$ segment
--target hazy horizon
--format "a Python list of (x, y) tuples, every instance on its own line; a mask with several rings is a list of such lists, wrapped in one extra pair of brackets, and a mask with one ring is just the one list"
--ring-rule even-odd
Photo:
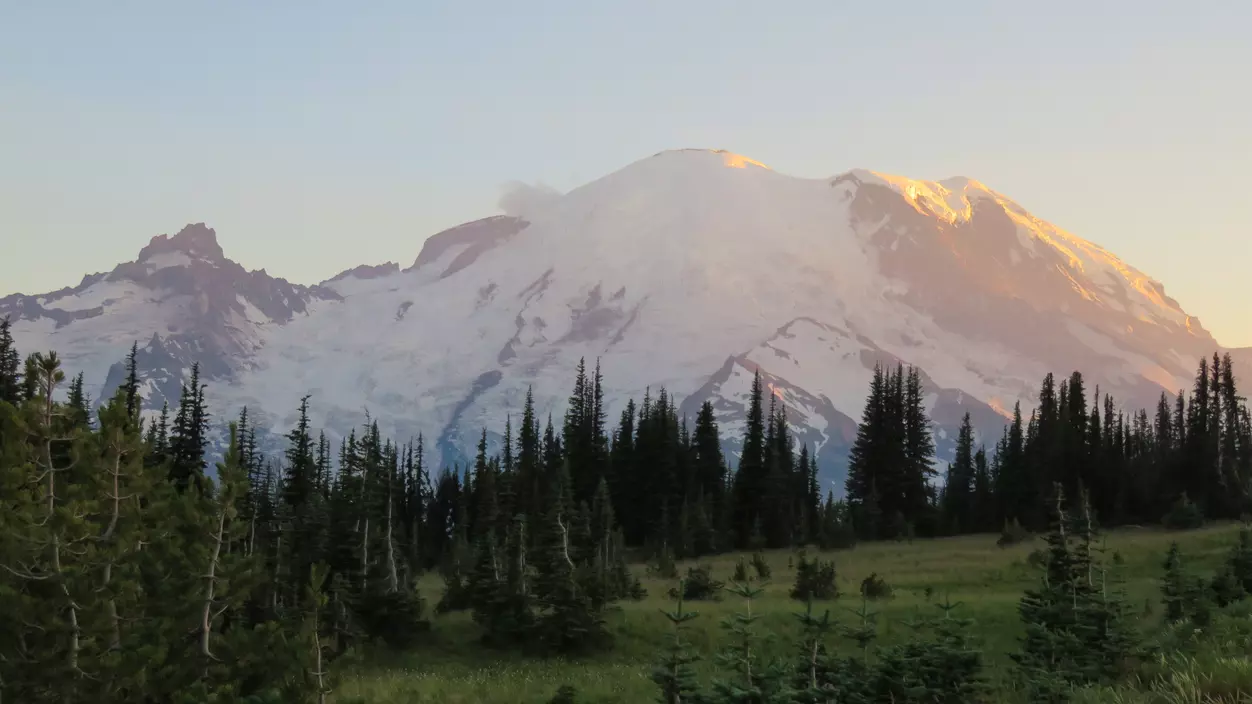
[(0, 260), (0, 294), (50, 292), (129, 259), (152, 237), (200, 221), (215, 229), (227, 255), (245, 266), (309, 285), (359, 264), (412, 263), (426, 236), (497, 211), (502, 188), (511, 181), (546, 184), (564, 192), (667, 148), (721, 148), (757, 159), (784, 174), (821, 178), (860, 167), (929, 181), (967, 175), (1014, 199), (1033, 214), (1108, 249), (1158, 281), (1225, 346), (1252, 346), (1252, 325), (1239, 286), (1252, 266), (1252, 208), (1238, 171), (1252, 154), (1251, 95), (1237, 90), (1252, 52), (1243, 35), (1252, 10), (1213, 3), (1185, 7), (1148, 3), (1126, 10), (1065, 1), (1037, 9), (971, 1), (958, 12), (928, 4), (847, 7), (810, 1), (740, 7), (700, 0), (678, 6), (644, 1), (613, 9), (573, 3), (465, 3), (440, 9), (385, 2), (364, 9), (300, 3), (189, 7), (79, 4), (15, 6), (0, 12), (0, 128), (12, 138), (0, 142), (0, 226), (10, 255)]

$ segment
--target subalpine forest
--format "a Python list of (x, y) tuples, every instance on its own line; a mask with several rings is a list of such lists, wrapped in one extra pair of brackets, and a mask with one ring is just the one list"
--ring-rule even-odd
[[(1246, 520), (1252, 509), (1252, 421), (1227, 356), (1199, 360), (1193, 388), (1161, 397), (1156, 409), (1123, 409), (1076, 373), (1058, 382), (1048, 374), (1028, 415), (1019, 406), (991, 446), (976, 441), (967, 414), (950, 464), (939, 466), (918, 370), (902, 366), (875, 369), (840, 497), (819, 482), (815, 453), (792, 437), (784, 406), (755, 379), (739, 458), (726, 458), (712, 405), (687, 419), (664, 388), (627, 404), (616, 419), (605, 417), (600, 366), (571, 369), (571, 394), (563, 417), (538, 417), (532, 399), (505, 425), (501, 452), (489, 454), (486, 428), (470, 467), (429, 466), (422, 438), (384, 438), (370, 419), (335, 445), (310, 424), (307, 396), (280, 457), (260, 452), (257, 425), (246, 409), (209, 409), (198, 369), (192, 369), (176, 408), (144, 409), (135, 347), (128, 358), (128, 380), (101, 403), (86, 397), (83, 376), (65, 368), (55, 351), (18, 351), (7, 321), (0, 321), (0, 704), (47, 702), (367, 702), (338, 694), (347, 663), (369, 652), (404, 652), (437, 635), (441, 614), (468, 613), (475, 649), (568, 660), (614, 652), (607, 614), (625, 602), (662, 598), (671, 632), (656, 649), (651, 696), (660, 703), (733, 703), (1077, 701), (1096, 687), (1118, 687), (1164, 651), (1119, 585), (1119, 556), (1107, 557), (1102, 534), (1127, 525), (1186, 531), (1214, 521)], [(989, 532), (1003, 547), (1041, 538), (1043, 547), (1031, 553), (1037, 584), (1019, 595), (1020, 635), (1008, 662), (1010, 693), (991, 687), (987, 662), (960, 604), (946, 593), (909, 623), (910, 637), (881, 644), (870, 606), (892, 590), (881, 575), (869, 575), (852, 594), (840, 592), (840, 556), (886, 540), (903, 543)], [(1165, 623), (1199, 635), (1246, 619), (1252, 584), (1252, 532), (1246, 526), (1228, 543), (1213, 575), (1195, 575), (1177, 544), (1159, 556), (1159, 609)], [(794, 639), (770, 639), (753, 608), (770, 579), (777, 551), (790, 551), (786, 578), (796, 614)], [(722, 623), (724, 649), (712, 658), (701, 656), (693, 641), (691, 603), (723, 599), (743, 605)], [(739, 554), (732, 574), (715, 575), (699, 561), (719, 554)], [(209, 437), (224, 426), (229, 441), (211, 471)], [(1252, 692), (1234, 687), (1229, 698), (1106, 701), (1247, 701)], [(573, 683), (553, 693), (553, 702), (585, 701)], [(854, 616), (831, 619), (836, 599)]]

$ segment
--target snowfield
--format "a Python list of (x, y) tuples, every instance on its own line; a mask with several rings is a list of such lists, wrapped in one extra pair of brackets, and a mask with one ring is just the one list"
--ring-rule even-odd
[[(970, 411), (981, 439), (992, 444), (1016, 402), (1028, 412), (1043, 374), (1079, 371), (1121, 403), (1135, 407), (1152, 403), (1162, 391), (1189, 387), (1198, 357), (1219, 349), (1216, 341), (1153, 280), (1099, 247), (1036, 218), (1015, 202), (968, 178), (924, 182), (857, 169), (828, 179), (795, 179), (728, 151), (680, 150), (660, 153), (528, 209), (525, 218), (494, 216), (431, 237), (411, 268), (362, 266), (309, 288), (245, 270), (227, 259), (204, 224), (154, 239), (139, 257), (65, 295), (0, 298), (0, 313), (15, 317), (14, 333), (22, 350), (58, 349), (71, 372), (82, 370), (96, 399), (115, 389), (131, 341), (140, 342), (152, 408), (173, 402), (192, 362), (202, 363), (215, 417), (233, 417), (244, 404), (277, 434), (289, 429), (301, 397), (312, 393), (313, 420), (335, 440), (371, 416), (384, 434), (403, 440), (423, 434), (432, 460), (462, 462), (484, 426), (497, 443), (508, 415), (519, 415), (527, 389), (533, 387), (539, 412), (559, 421), (579, 357), (602, 366), (610, 424), (628, 400), (664, 387), (690, 416), (705, 399), (714, 401), (730, 453), (737, 446), (752, 374), (760, 369), (804, 442), (813, 447), (835, 488), (875, 364), (914, 364), (922, 369), (941, 452), (949, 451), (962, 414)], [(1238, 362), (1252, 375), (1252, 354)]]

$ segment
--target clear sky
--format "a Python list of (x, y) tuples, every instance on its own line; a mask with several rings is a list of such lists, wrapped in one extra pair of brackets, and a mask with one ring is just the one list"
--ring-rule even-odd
[(443, 228), (494, 213), (504, 183), (520, 179), (567, 190), (665, 148), (710, 146), (745, 154), (788, 174), (821, 177), (860, 167), (931, 180), (961, 174), (980, 180), (1047, 220), (1106, 247), (1156, 278), (1225, 345), (1252, 345), (1252, 201), (1247, 174), (1252, 162), (1252, 6), (1230, 0), (1187, 2), (794, 1), (668, 0), (317, 2), (0, 1), (0, 293), (49, 291), (133, 257), (151, 236), (202, 220), (215, 228), (228, 257), (301, 283), (314, 283), (354, 264), (414, 260), (424, 238)]

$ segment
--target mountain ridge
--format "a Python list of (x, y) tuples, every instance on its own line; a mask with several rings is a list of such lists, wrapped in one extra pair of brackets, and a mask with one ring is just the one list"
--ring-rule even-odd
[[(1014, 402), (1029, 408), (1043, 374), (1078, 369), (1129, 407), (1147, 406), (1162, 392), (1187, 387), (1197, 359), (1219, 347), (1211, 335), (1152, 279), (1100, 247), (1036, 218), (1020, 205), (971, 178), (921, 181), (856, 169), (823, 179), (796, 179), (728, 151), (682, 150), (642, 159), (527, 210), (527, 218), (496, 214), (427, 237), (411, 266), (361, 264), (310, 287), (242, 268), (223, 253), (213, 230), (201, 222), (151, 240), (136, 259), (52, 294), (0, 298), (0, 315), (16, 315), (15, 336), (24, 349), (59, 348), (69, 368), (82, 367), (97, 399), (117, 384), (116, 366), (136, 339), (150, 360), (149, 409), (174, 400), (189, 365), (199, 362), (221, 417), (246, 404), (277, 433), (287, 429), (300, 397), (313, 392), (317, 422), (340, 436), (363, 419), (365, 408), (395, 438), (426, 434), (447, 463), (464, 461), (483, 426), (498, 444), (506, 415), (518, 413), (527, 388), (534, 388), (540, 413), (560, 413), (578, 358), (603, 361), (611, 419), (628, 398), (665, 386), (688, 414), (706, 399), (714, 403), (732, 454), (745, 410), (746, 383), (757, 369), (779, 392), (802, 440), (814, 446), (830, 480), (837, 480), (874, 364), (914, 364), (922, 371), (941, 452), (949, 452), (961, 415), (971, 412), (982, 442), (993, 443)], [(1252, 373), (1252, 355), (1237, 354), (1244, 374)]]

